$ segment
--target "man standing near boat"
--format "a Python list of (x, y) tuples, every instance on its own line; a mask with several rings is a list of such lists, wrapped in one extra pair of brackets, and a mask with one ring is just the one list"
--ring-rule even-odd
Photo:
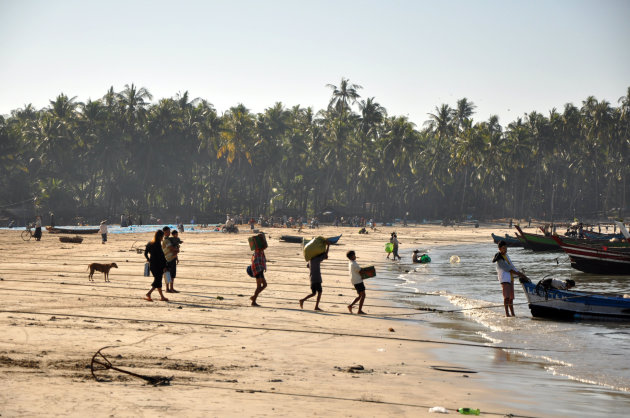
[(496, 271), (497, 269), (498, 279), (501, 284), (503, 290), (504, 304), (506, 317), (515, 316), (513, 305), (514, 295), (514, 277), (516, 276), (525, 278), (526, 276), (517, 270), (507, 254), (507, 243), (502, 239), (498, 244), (499, 253), (497, 252), (492, 261), (497, 263)]

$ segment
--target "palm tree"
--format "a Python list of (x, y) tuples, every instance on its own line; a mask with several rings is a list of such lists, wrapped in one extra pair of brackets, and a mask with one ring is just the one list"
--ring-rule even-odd
[(341, 116), (349, 109), (350, 105), (355, 103), (360, 96), (356, 90), (362, 89), (362, 86), (355, 84), (350, 84), (348, 79), (342, 77), (340, 85), (336, 86), (331, 84), (327, 84), (327, 87), (333, 90), (332, 97), (329, 104), (329, 108), (334, 108)]

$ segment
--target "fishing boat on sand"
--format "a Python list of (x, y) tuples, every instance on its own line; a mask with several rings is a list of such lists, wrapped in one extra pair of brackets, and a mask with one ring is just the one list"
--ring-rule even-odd
[(588, 273), (599, 274), (630, 275), (630, 248), (609, 247), (605, 244), (601, 244), (595, 245), (570, 243), (554, 235), (554, 239), (562, 250), (568, 255), (571, 261), (571, 266), (576, 269)]
[[(306, 238), (301, 236), (283, 235), (279, 237), (279, 239), (284, 242), (293, 243), (297, 243), (301, 244), (304, 240), (308, 241), (310, 240)], [(341, 238), (342, 234), (341, 235), (334, 237), (326, 238), (326, 240), (329, 244), (333, 245), (337, 243), (340, 238)]]
[(556, 319), (571, 320), (590, 320), (630, 322), (630, 298), (625, 295), (601, 294), (586, 292), (548, 288), (541, 286), (541, 282), (534, 284), (528, 277), (519, 279), (527, 299), (532, 316)]
[(58, 234), (56, 233), (63, 234), (75, 234), (73, 235), (82, 234), (96, 234), (101, 230), (98, 228), (75, 227), (70, 228), (62, 227), (55, 227), (47, 226), (46, 228), (49, 233)]

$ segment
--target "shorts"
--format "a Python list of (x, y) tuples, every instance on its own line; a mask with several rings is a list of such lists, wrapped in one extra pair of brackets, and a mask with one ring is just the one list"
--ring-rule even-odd
[(166, 267), (169, 272), (170, 272), (171, 278), (172, 279), (176, 278), (177, 263), (177, 259), (176, 258), (166, 263)]
[(501, 282), (501, 283), (503, 294), (504, 299), (514, 299), (514, 284), (510, 282)]
[(363, 282), (355, 284), (354, 285), (354, 286), (358, 294), (362, 293), (360, 292), (365, 292), (365, 286)]
[(260, 272), (254, 276), (257, 279), (262, 279), (264, 280), (265, 278), (264, 276), (264, 272), (262, 271)]
[(322, 287), (322, 283), (311, 283), (311, 291), (314, 293), (322, 293), (323, 291)]

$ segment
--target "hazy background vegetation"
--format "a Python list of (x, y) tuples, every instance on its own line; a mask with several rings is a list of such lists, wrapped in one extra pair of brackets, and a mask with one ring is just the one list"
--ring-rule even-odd
[(28, 105), (0, 118), (0, 205), (3, 218), (29, 218), (54, 211), (59, 223), (80, 216), (92, 221), (108, 218), (114, 222), (123, 213), (172, 219), (177, 215), (187, 220), (195, 216), (199, 222), (223, 221), (225, 213), (306, 215), (315, 216), (332, 209), (340, 215), (359, 215), (387, 221), (395, 218), (422, 219), (519, 217), (600, 219), (606, 216), (622, 216), (627, 212), (630, 136), (630, 87), (615, 104), (592, 97), (544, 113), (530, 112), (502, 126), (496, 116), (476, 121), (474, 98), (436, 106), (422, 126), (416, 126), (405, 117), (387, 114), (386, 104), (364, 94), (363, 88), (345, 79), (330, 86), (330, 106), (321, 110), (275, 103), (259, 114), (253, 113), (242, 103), (219, 115), (209, 101), (190, 97), (187, 92), (154, 101), (148, 89), (130, 84), (120, 91), (110, 88), (101, 99), (83, 102), (62, 93), (41, 110)]

